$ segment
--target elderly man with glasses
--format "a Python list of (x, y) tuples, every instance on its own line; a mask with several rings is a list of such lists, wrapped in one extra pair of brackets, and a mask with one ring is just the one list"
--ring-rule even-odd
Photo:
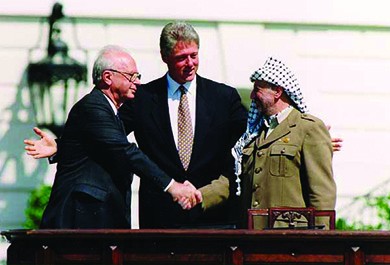
[(50, 199), (42, 218), (41, 228), (131, 228), (130, 213), (132, 172), (153, 183), (157, 188), (170, 194), (175, 201), (185, 197), (190, 200), (196, 200), (195, 196), (196, 190), (190, 185), (186, 185), (176, 182), (161, 170), (138, 149), (136, 145), (128, 142), (122, 123), (118, 116), (118, 108), (127, 100), (133, 99), (140, 83), (140, 75), (137, 70), (136, 63), (129, 53), (117, 46), (107, 46), (99, 53), (93, 68), (93, 80), (95, 87), (91, 92), (74, 105), (69, 114), (62, 137), (58, 141), (58, 151), (55, 158), (58, 162), (57, 171)]

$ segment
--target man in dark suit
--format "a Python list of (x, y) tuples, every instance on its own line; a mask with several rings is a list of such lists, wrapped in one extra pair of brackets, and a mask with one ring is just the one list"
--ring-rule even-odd
[(140, 82), (136, 64), (131, 55), (121, 48), (116, 46), (107, 46), (99, 53), (93, 68), (93, 79), (95, 86), (91, 93), (87, 95), (74, 105), (69, 114), (62, 137), (58, 142), (58, 151), (56, 157), (58, 162), (56, 175), (50, 199), (42, 218), (41, 228), (130, 228), (130, 207), (132, 172), (136, 173), (143, 180), (147, 179), (153, 189), (157, 190), (171, 199), (177, 200), (186, 195), (194, 200), (195, 189), (189, 185), (178, 183), (161, 170), (133, 144), (128, 142), (122, 123), (117, 116), (117, 110), (126, 100), (133, 100), (135, 93)]
[[(205, 78), (197, 75), (199, 60), (198, 54), (199, 46), (199, 38), (192, 26), (184, 22), (168, 23), (163, 29), (160, 38), (160, 49), (162, 60), (168, 65), (168, 73), (162, 77), (144, 85), (139, 91), (135, 100), (127, 102), (121, 107), (119, 111), (124, 122), (127, 132), (134, 131), (137, 142), (141, 150), (146, 154), (161, 168), (178, 182), (190, 181), (197, 189), (204, 186), (219, 178), (226, 167), (224, 163), (225, 157), (241, 134), (245, 131), (246, 121), (246, 111), (242, 104), (238, 93), (234, 88)], [(184, 211), (149, 180), (144, 178), (140, 180), (139, 199), (139, 216), (140, 228), (202, 227), (223, 227), (229, 224), (229, 204), (205, 213), (200, 205), (189, 211)], [(188, 165), (182, 162), (180, 156), (179, 132), (180, 128), (178, 111), (181, 95), (180, 86), (183, 86), (188, 99), (193, 133), (192, 146)], [(215, 189), (214, 192), (225, 198), (229, 197), (229, 192), (220, 193)]]

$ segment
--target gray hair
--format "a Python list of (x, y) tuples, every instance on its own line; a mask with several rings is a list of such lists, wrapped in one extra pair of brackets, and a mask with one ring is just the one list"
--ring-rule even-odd
[(119, 52), (123, 52), (128, 53), (128, 51), (122, 47), (115, 45), (107, 45), (102, 48), (99, 52), (97, 57), (94, 63), (93, 68), (92, 74), (93, 84), (96, 85), (101, 81), (103, 71), (107, 69), (111, 69), (115, 68), (117, 62), (113, 61), (108, 55), (111, 53)]
[(161, 33), (160, 38), (160, 48), (162, 56), (168, 56), (171, 54), (174, 47), (178, 41), (190, 42), (194, 41), (197, 45), (199, 49), (199, 43), (200, 43), (198, 34), (193, 27), (189, 24), (185, 22), (181, 21), (177, 21), (168, 24), (164, 27)]

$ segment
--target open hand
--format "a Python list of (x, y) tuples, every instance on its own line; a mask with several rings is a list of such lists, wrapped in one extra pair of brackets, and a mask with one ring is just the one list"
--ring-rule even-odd
[(49, 157), (53, 155), (57, 152), (57, 145), (54, 139), (49, 136), (48, 134), (36, 127), (33, 128), (33, 129), (36, 135), (37, 135), (41, 138), (38, 140), (25, 139), (24, 141), (26, 153), (36, 159), (45, 158)]

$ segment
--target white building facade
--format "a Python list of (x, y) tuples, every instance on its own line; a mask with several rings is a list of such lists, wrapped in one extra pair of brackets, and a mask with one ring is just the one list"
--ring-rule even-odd
[[(99, 49), (108, 44), (121, 45), (128, 49), (136, 59), (145, 83), (163, 75), (167, 71), (159, 56), (159, 36), (163, 26), (173, 20), (185, 20), (191, 23), (200, 35), (200, 74), (207, 77), (247, 91), (252, 88), (248, 77), (271, 55), (281, 58), (296, 72), (311, 113), (321, 118), (332, 127), (331, 135), (344, 138), (343, 151), (334, 154), (334, 175), (338, 188), (337, 217), (352, 218), (365, 218), (353, 213), (347, 208), (353, 197), (371, 192), (390, 178), (390, 166), (386, 154), (390, 147), (390, 88), (390, 18), (384, 13), (390, 6), (386, 1), (241, 1), (210, 1), (200, 0), (195, 3), (185, 3), (181, 1), (146, 1), (137, 2), (114, 0), (110, 2), (63, 0), (65, 17), (61, 23), (62, 39), (69, 45), (70, 51), (80, 48), (87, 50), (87, 63), (90, 76), (93, 60)], [(47, 43), (48, 25), (44, 18), (50, 14), (53, 1), (42, 1), (0, 0), (0, 148), (0, 230), (21, 228), (24, 221), (24, 212), (30, 191), (45, 182), (50, 184), (55, 174), (55, 165), (49, 165), (46, 160), (37, 161), (24, 154), (23, 139), (33, 137), (32, 129), (35, 123), (26, 82), (26, 68), (31, 58), (31, 49), (35, 47), (37, 54), (44, 55)], [(91, 90), (92, 86), (90, 77), (88, 84), (81, 88), (79, 97)], [(137, 201), (135, 197), (132, 217), (137, 215)], [(248, 93), (242, 93), (242, 97), (248, 97)], [(137, 228), (137, 218), (133, 223)]]

